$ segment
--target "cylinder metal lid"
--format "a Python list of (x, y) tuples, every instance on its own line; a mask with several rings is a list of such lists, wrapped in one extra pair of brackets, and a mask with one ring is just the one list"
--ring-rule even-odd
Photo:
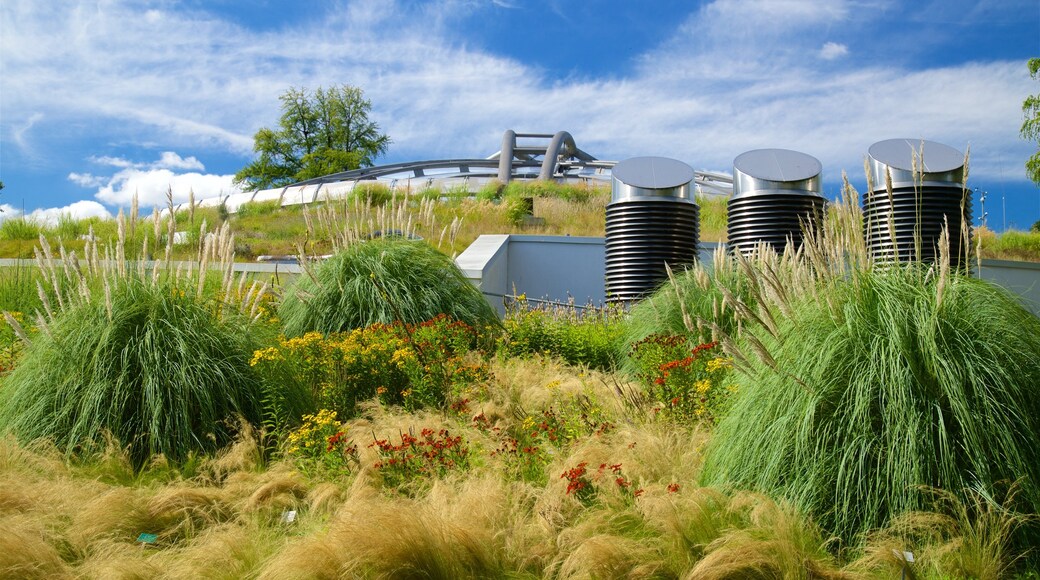
[(778, 193), (819, 194), (822, 190), (820, 175), (822, 171), (822, 164), (814, 157), (800, 152), (783, 149), (758, 149), (743, 153), (734, 159), (734, 188), (733, 198), (761, 193)]
[(619, 201), (632, 198), (670, 198), (692, 201), (690, 185), (695, 176), (694, 170), (688, 165), (675, 159), (660, 157), (635, 157), (617, 163), (612, 170), (613, 184), (612, 201)]
[(963, 183), (964, 155), (958, 150), (943, 144), (932, 141), (900, 138), (881, 141), (872, 145), (868, 151), (875, 190), (884, 190), (886, 170), (891, 172), (893, 186), (912, 185), (915, 181), (913, 173), (916, 159), (917, 169), (922, 175), (918, 180), (927, 183)]

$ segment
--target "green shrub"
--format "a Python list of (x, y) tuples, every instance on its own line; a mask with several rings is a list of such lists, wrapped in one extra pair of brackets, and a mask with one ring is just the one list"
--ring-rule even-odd
[(503, 203), (505, 207), (505, 217), (508, 223), (517, 227), (523, 225), (526, 217), (531, 215), (531, 207), (528, 202), (529, 198), (521, 197), (517, 195), (509, 195), (504, 198)]
[(109, 311), (102, 292), (95, 292), (92, 300), (72, 304), (56, 316), (46, 331), (39, 332), (12, 373), (5, 378), (0, 393), (0, 431), (11, 431), (25, 442), (48, 437), (66, 454), (101, 443), (107, 432), (129, 447), (130, 456), (139, 465), (158, 452), (176, 461), (197, 450), (213, 450), (229, 442), (236, 415), (255, 422), (261, 418), (256, 378), (249, 366), (249, 356), (256, 348), (248, 326), (231, 319), (217, 319), (212, 307), (196, 301), (192, 295), (167, 284), (153, 285), (131, 279), (113, 283)]
[(30, 217), (21, 216), (6, 219), (0, 222), (0, 240), (37, 240), (43, 231), (43, 227)]
[(504, 321), (506, 332), (500, 342), (499, 351), (507, 356), (523, 356), (531, 354), (546, 354), (558, 357), (571, 365), (583, 364), (595, 369), (608, 370), (616, 368), (621, 360), (623, 349), (622, 344), (625, 331), (623, 312), (611, 308), (601, 309), (589, 308), (581, 310), (572, 306), (532, 306), (524, 296), (519, 301), (511, 306)]
[(476, 192), (475, 196), (478, 201), (493, 201), (501, 199), (503, 192), (505, 186), (498, 180), (490, 180)]
[[(747, 286), (746, 278), (729, 259), (717, 254), (711, 272), (698, 265), (688, 270), (676, 272), (672, 280), (664, 284), (649, 297), (636, 304), (631, 310), (625, 338), (622, 345), (623, 356), (627, 357), (638, 342), (655, 335), (676, 336), (686, 337), (687, 349), (714, 339), (711, 324), (716, 324), (725, 334), (732, 334), (737, 330), (738, 324), (731, 309), (723, 308), (724, 298), (722, 287), (731, 288), (733, 292), (750, 300), (744, 290)], [(638, 372), (637, 366), (626, 360), (626, 368), (632, 372)]]
[(287, 336), (299, 336), (311, 330), (327, 334), (361, 328), (377, 323), (390, 323), (396, 320), (416, 324), (444, 314), (480, 329), (499, 326), (498, 316), (480, 292), (463, 275), (452, 260), (426, 243), (396, 239), (386, 239), (355, 244), (316, 266), (312, 276), (302, 275), (288, 291), (279, 311)]
[(828, 529), (847, 540), (886, 523), (893, 516), (925, 507), (921, 490), (925, 486), (959, 494), (972, 490), (996, 498), (1000, 488), (1022, 478), (1021, 507), (1032, 514), (1040, 505), (1040, 395), (1040, 319), (1022, 308), (1006, 291), (971, 277), (927, 274), (920, 267), (856, 273), (849, 279), (834, 279), (814, 295), (792, 300), (776, 318), (776, 332), (763, 338), (759, 356), (748, 356), (746, 373), (737, 377), (738, 391), (731, 410), (719, 424), (708, 451), (702, 476), (703, 484), (726, 484), (758, 490), (795, 500)]

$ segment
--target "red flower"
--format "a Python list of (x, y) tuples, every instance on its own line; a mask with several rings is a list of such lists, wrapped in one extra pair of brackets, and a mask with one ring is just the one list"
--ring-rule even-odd
[(667, 486), (668, 493), (676, 493), (680, 490), (680, 485), (677, 483), (672, 483)]

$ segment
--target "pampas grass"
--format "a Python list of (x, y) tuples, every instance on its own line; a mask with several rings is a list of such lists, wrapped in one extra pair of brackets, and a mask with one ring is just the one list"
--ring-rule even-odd
[(23, 360), (7, 378), (0, 399), (0, 426), (26, 440), (49, 437), (66, 453), (101, 444), (102, 433), (109, 432), (129, 447), (137, 465), (158, 452), (174, 459), (184, 459), (191, 450), (213, 450), (230, 441), (228, 422), (241, 415), (252, 421), (261, 420), (257, 384), (247, 361), (257, 345), (244, 325), (234, 323), (232, 319), (217, 319), (205, 306), (172, 285), (151, 285), (129, 280), (113, 288), (109, 294), (70, 308), (57, 317), (27, 348)]
[(287, 335), (298, 336), (310, 331), (317, 331), (325, 334), (363, 328), (374, 323), (390, 323), (399, 320), (406, 323), (420, 323), (443, 313), (478, 329), (499, 324), (497, 315), (482, 295), (460, 272), (451, 259), (425, 243), (405, 240), (375, 240), (354, 244), (314, 267), (289, 288), (278, 312)]
[(820, 237), (810, 236), (802, 254), (778, 256), (764, 251), (755, 264), (738, 257), (750, 283), (750, 295), (757, 307), (737, 298), (728, 300), (746, 326), (739, 337), (725, 336), (724, 344), (743, 374), (737, 378), (737, 398), (713, 437), (702, 478), (705, 483), (758, 490), (793, 501), (846, 542), (887, 523), (895, 515), (923, 508), (922, 486), (958, 493), (972, 489), (989, 496), (1002, 485), (1025, 477), (1020, 498), (1031, 513), (1040, 505), (1040, 458), (1035, 442), (1040, 440), (1040, 400), (1034, 393), (1040, 378), (1040, 321), (1004, 290), (951, 269), (947, 250), (935, 265), (873, 265), (860, 242), (848, 236), (849, 227), (858, 222), (858, 204), (845, 202), (828, 218)]

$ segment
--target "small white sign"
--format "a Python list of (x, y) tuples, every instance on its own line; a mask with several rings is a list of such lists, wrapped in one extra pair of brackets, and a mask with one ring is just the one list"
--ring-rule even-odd
[(295, 510), (289, 510), (282, 513), (282, 523), (292, 523), (295, 521), (297, 513)]
[(895, 557), (907, 563), (915, 563), (915, 558), (913, 553), (908, 551), (900, 551), (893, 548), (892, 552)]

